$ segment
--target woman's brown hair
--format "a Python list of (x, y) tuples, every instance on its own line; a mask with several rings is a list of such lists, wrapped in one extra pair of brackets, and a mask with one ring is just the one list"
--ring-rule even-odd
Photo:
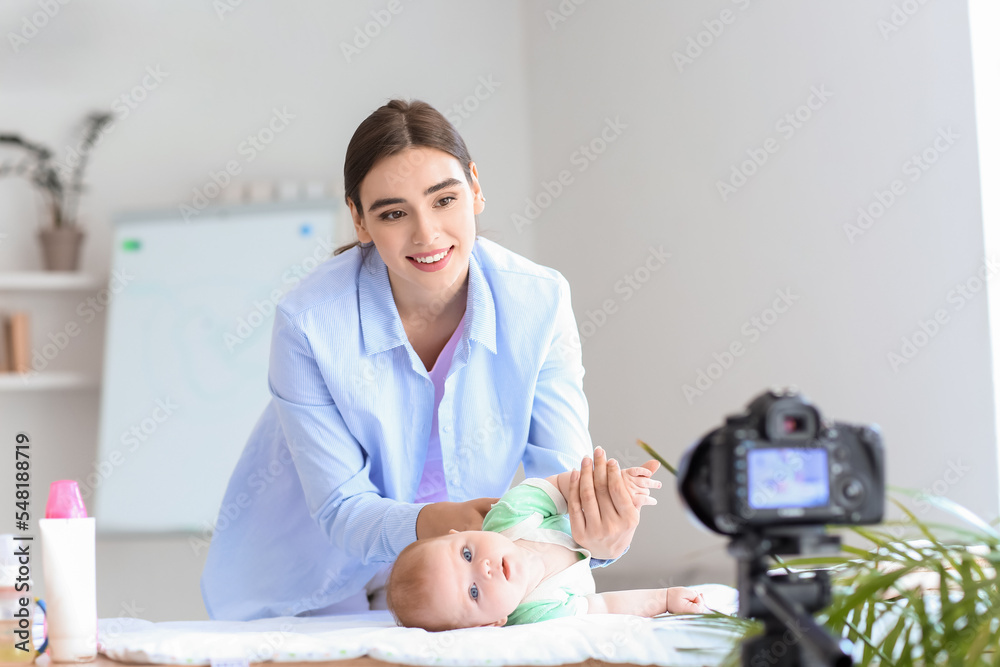
[[(347, 147), (344, 169), (345, 203), (353, 202), (357, 211), (362, 211), (359, 190), (362, 181), (378, 161), (412, 147), (428, 147), (441, 150), (454, 156), (462, 166), (467, 182), (471, 185), (472, 180), (469, 165), (471, 158), (463, 139), (448, 120), (428, 103), (417, 100), (410, 102), (394, 99), (372, 113), (357, 128)], [(335, 249), (334, 256), (360, 244), (363, 249), (371, 246), (355, 241)]]

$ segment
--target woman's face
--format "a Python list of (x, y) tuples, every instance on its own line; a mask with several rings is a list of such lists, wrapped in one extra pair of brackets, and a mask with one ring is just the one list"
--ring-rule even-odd
[(388, 269), (394, 297), (420, 305), (430, 297), (454, 294), (463, 285), (468, 273), (469, 259), (475, 239), (475, 216), (485, 208), (474, 162), (469, 164), (473, 179), (470, 185), (458, 160), (450, 154), (434, 148), (416, 147), (378, 161), (362, 181), (359, 192), (362, 210), (357, 211), (352, 200), (349, 204), (359, 240), (364, 243), (373, 241)]

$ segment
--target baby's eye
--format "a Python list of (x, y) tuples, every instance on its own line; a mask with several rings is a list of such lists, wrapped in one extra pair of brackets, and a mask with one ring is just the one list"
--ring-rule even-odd
[(477, 601), (479, 596), (479, 594), (478, 587), (474, 584), (473, 584), (470, 589), (470, 595), (472, 599)]
[(462, 551), (462, 554), (465, 559), (469, 562), (471, 562), (471, 551), (468, 547), (464, 547)]

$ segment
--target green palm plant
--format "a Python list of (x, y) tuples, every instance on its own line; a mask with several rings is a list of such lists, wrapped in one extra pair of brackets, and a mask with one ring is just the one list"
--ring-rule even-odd
[[(833, 583), (833, 602), (818, 614), (816, 619), (833, 634), (854, 642), (856, 665), (1000, 665), (1000, 585), (996, 576), (1000, 559), (1000, 534), (995, 527), (965, 508), (943, 497), (929, 496), (905, 489), (891, 488), (896, 497), (889, 499), (906, 517), (871, 527), (845, 527), (871, 545), (869, 549), (843, 544), (840, 554), (778, 562), (780, 568), (796, 571), (819, 568), (829, 569)], [(760, 631), (757, 623), (716, 613), (689, 622), (705, 624), (708, 628), (727, 628), (742, 640)], [(916, 497), (956, 519), (954, 523), (921, 521), (902, 500)], [(641, 440), (638, 444), (676, 476), (676, 469)], [(726, 659), (725, 665), (739, 665), (741, 660), (738, 648)]]

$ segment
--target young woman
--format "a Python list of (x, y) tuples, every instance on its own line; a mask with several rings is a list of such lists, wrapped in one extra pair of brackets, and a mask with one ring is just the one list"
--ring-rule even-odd
[[(344, 170), (346, 199), (359, 241), (340, 250), (281, 300), (275, 314), (268, 381), (272, 399), (254, 428), (226, 490), (201, 581), (203, 598), (211, 618), (241, 620), (275, 616), (335, 614), (367, 610), (397, 554), (415, 539), (448, 534), (449, 529), (478, 530), (492, 503), (507, 490), (520, 463), (529, 477), (546, 477), (574, 467), (592, 451), (579, 338), (567, 282), (557, 271), (535, 264), (478, 235), (476, 216), (486, 207), (478, 172), (461, 137), (441, 114), (425, 103), (393, 100), (361, 122), (348, 146)], [(600, 559), (619, 557), (630, 541), (639, 519), (626, 488), (607, 477), (605, 454), (598, 448), (593, 463), (584, 459), (580, 495), (570, 513), (574, 538)], [(642, 468), (646, 489), (658, 486)]]

